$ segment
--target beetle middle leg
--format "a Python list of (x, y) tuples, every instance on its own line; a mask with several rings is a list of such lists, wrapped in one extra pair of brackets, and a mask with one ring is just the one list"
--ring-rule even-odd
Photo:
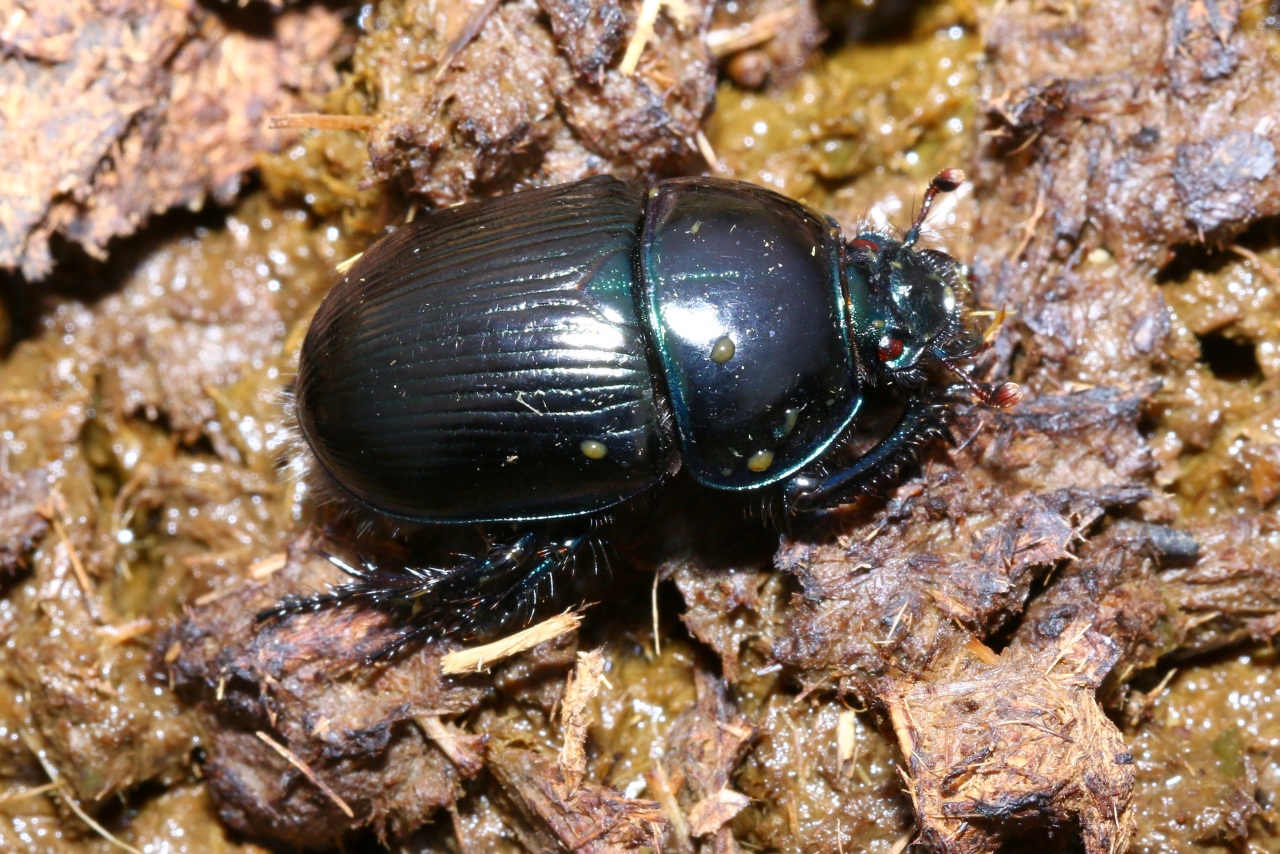
[(467, 557), (449, 567), (384, 566), (367, 559), (356, 565), (327, 552), (324, 557), (353, 579), (317, 595), (284, 597), (278, 605), (257, 615), (259, 621), (359, 603), (381, 609), (404, 621), (403, 629), (371, 658), (375, 660), (390, 657), (405, 646), (447, 637), (470, 638), (509, 622), (530, 620), (541, 599), (553, 597), (556, 577), (586, 558), (594, 569), (597, 555), (597, 539), (589, 525), (553, 526), (517, 531), (512, 537), (493, 541), (483, 554)]
[(944, 404), (927, 402), (917, 397), (909, 400), (891, 431), (851, 465), (832, 472), (801, 471), (783, 484), (784, 503), (789, 511), (805, 512), (837, 506), (859, 495), (873, 494), (898, 480), (903, 468), (916, 462), (920, 448), (939, 436), (955, 444), (947, 423), (948, 407)]

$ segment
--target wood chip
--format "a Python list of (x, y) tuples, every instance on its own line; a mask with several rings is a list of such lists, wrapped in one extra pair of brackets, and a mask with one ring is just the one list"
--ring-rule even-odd
[(151, 619), (143, 617), (125, 622), (105, 625), (96, 628), (95, 631), (98, 636), (112, 643), (120, 645), (148, 634), (154, 630), (155, 624)]
[(340, 262), (334, 267), (338, 274), (344, 276), (350, 271), (363, 255), (363, 252), (359, 252)]
[(484, 763), (482, 753), (488, 742), (488, 736), (470, 734), (458, 727), (442, 721), (440, 717), (431, 715), (421, 715), (413, 718), (424, 733), (453, 763), (466, 778), (473, 777), (483, 769)]
[(837, 743), (838, 773), (842, 775), (848, 773), (852, 769), (857, 749), (857, 735), (856, 712), (850, 709), (843, 709), (838, 713), (837, 724)]
[(497, 662), (549, 640), (577, 629), (582, 621), (581, 611), (568, 611), (505, 638), (483, 645), (449, 653), (441, 658), (441, 672), (446, 675), (455, 675), (484, 671)]
[(707, 35), (707, 45), (717, 60), (746, 49), (758, 46), (771, 40), (788, 25), (800, 10), (795, 6), (788, 6), (783, 8), (762, 14), (756, 18), (741, 25), (709, 31)]
[(280, 552), (255, 561), (248, 569), (247, 574), (255, 580), (263, 580), (286, 566), (288, 561), (288, 555), (284, 552)]
[(707, 836), (715, 833), (726, 824), (752, 801), (748, 796), (724, 787), (712, 795), (700, 801), (690, 810), (689, 817), (690, 830), (694, 836)]

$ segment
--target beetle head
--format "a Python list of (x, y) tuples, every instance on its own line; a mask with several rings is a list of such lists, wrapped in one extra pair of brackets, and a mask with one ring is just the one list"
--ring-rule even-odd
[(862, 232), (846, 244), (846, 271), (851, 290), (858, 289), (854, 335), (862, 362), (875, 382), (915, 389), (923, 384), (930, 365), (943, 366), (964, 382), (983, 403), (1000, 407), (1012, 406), (1021, 397), (1016, 385), (1008, 383), (993, 389), (976, 384), (960, 366), (975, 355), (984, 347), (983, 336), (973, 328), (968, 319), (971, 274), (968, 267), (943, 251), (915, 248), (922, 225), (937, 194), (954, 190), (964, 180), (960, 170), (944, 170), (931, 181), (915, 221), (901, 241), (879, 232)]
[(909, 387), (921, 385), (928, 364), (961, 361), (973, 355), (981, 345), (981, 337), (975, 334), (965, 321), (968, 290), (968, 268), (945, 253), (933, 250), (915, 251), (910, 245), (876, 233), (863, 233), (849, 243), (851, 272), (856, 272), (866, 284), (866, 314), (856, 336), (863, 364), (868, 366), (879, 381)]

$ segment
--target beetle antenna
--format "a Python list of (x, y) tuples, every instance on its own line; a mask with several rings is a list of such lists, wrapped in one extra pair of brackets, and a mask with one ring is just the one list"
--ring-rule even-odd
[(940, 357), (939, 362), (964, 383), (981, 403), (987, 406), (1000, 409), (1009, 409), (1022, 400), (1023, 394), (1018, 384), (1011, 382), (1006, 382), (994, 387), (988, 387), (978, 383), (957, 365), (949, 359)]
[(925, 192), (921, 207), (911, 227), (908, 231), (903, 242), (903, 247), (909, 247), (915, 244), (919, 238), (921, 229), (936, 197), (940, 193), (948, 193), (957, 189), (964, 180), (964, 174), (962, 170), (956, 169), (944, 169), (935, 176), (931, 181)]

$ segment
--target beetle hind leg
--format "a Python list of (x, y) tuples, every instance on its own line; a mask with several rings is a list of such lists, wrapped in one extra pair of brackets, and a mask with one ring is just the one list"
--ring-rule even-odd
[(597, 537), (590, 533), (555, 537), (546, 532), (524, 531), (509, 541), (493, 543), (483, 555), (467, 557), (452, 567), (384, 567), (366, 560), (355, 566), (337, 556), (325, 553), (325, 557), (352, 579), (325, 592), (306, 596), (290, 596), (257, 616), (259, 621), (361, 603), (390, 613), (405, 624), (393, 640), (370, 658), (376, 660), (390, 657), (407, 645), (452, 637), (470, 638), (514, 621), (529, 622), (541, 601), (554, 595), (555, 578), (566, 570), (574, 570), (583, 559), (594, 568), (598, 559)]

